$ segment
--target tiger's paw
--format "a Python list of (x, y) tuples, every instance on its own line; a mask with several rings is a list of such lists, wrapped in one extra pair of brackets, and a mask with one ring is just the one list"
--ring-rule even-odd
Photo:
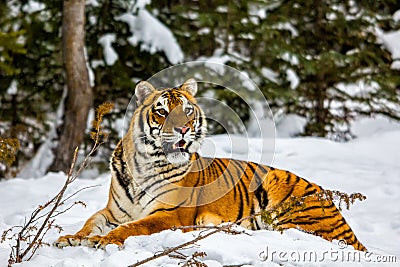
[(93, 236), (86, 238), (88, 239), (83, 240), (82, 245), (89, 246), (87, 247), (92, 247), (98, 249), (104, 249), (107, 245), (111, 244), (115, 244), (119, 247), (121, 248), (122, 247), (124, 243), (124, 239), (119, 238), (111, 235), (99, 236), (101, 235), (95, 235), (97, 236)]
[(82, 245), (83, 240), (87, 239), (86, 238), (81, 236), (73, 235), (66, 235), (58, 238), (53, 244), (53, 246), (55, 246), (59, 248), (61, 248), (69, 246), (77, 246)]

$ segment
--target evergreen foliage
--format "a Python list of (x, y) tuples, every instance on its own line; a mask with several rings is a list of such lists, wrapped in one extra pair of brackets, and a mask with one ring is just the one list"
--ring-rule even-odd
[[(325, 136), (332, 134), (339, 139), (348, 138), (350, 133), (349, 125), (354, 117), (361, 115), (383, 114), (396, 119), (400, 119), (400, 113), (392, 107), (399, 105), (399, 94), (396, 88), (400, 83), (399, 70), (391, 69), (392, 60), (390, 54), (377, 39), (377, 28), (388, 30), (398, 29), (399, 25), (392, 20), (392, 9), (396, 1), (336, 1), (332, 0), (318, 1), (297, 1), (293, 0), (283, 2), (269, 11), (266, 17), (261, 24), (267, 32), (272, 28), (280, 29), (278, 34), (271, 36), (266, 34), (264, 42), (276, 44), (266, 51), (269, 58), (273, 58), (280, 74), (285, 76), (288, 70), (295, 72), (299, 79), (299, 84), (291, 91), (291, 101), (285, 102), (286, 112), (298, 114), (308, 119), (303, 135)], [(359, 89), (352, 92), (348, 89), (350, 84)], [(286, 90), (290, 90), (286, 84)]]

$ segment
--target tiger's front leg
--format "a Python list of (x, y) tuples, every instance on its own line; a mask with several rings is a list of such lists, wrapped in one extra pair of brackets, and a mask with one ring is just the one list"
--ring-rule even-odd
[(76, 233), (72, 235), (65, 235), (60, 237), (54, 242), (54, 246), (56, 246), (60, 248), (68, 246), (77, 246), (86, 244), (89, 236), (107, 233), (114, 227), (118, 226), (118, 224), (112, 220), (112, 216), (110, 215), (110, 211), (106, 208), (99, 211), (90, 217), (85, 223), (81, 230)]
[(99, 235), (88, 237), (82, 244), (90, 247), (99, 248), (103, 248), (109, 244), (115, 244), (121, 247), (126, 239), (130, 236), (148, 235), (172, 228), (172, 227), (181, 225), (190, 224), (189, 222), (184, 222), (179, 219), (179, 215), (174, 212), (170, 212), (162, 211), (163, 212), (158, 212), (142, 219), (135, 221), (122, 224), (108, 233), (108, 234), (103, 236)]

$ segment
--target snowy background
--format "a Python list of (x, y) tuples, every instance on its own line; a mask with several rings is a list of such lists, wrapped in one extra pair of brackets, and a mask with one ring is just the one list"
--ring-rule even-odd
[[(272, 165), (279, 168), (290, 170), (297, 174), (321, 185), (326, 188), (340, 190), (348, 193), (360, 192), (368, 197), (364, 202), (357, 202), (348, 210), (344, 210), (343, 214), (361, 242), (367, 247), (372, 254), (360, 254), (360, 262), (354, 262), (353, 258), (347, 259), (346, 253), (352, 253), (352, 248), (340, 249), (336, 241), (329, 242), (317, 237), (294, 230), (290, 230), (283, 233), (265, 230), (259, 231), (250, 231), (240, 235), (216, 234), (180, 252), (188, 256), (197, 251), (206, 252), (207, 256), (201, 260), (210, 267), (234, 266), (341, 266), (346, 262), (350, 266), (393, 266), (400, 261), (400, 251), (398, 243), (400, 239), (400, 164), (400, 152), (399, 148), (400, 124), (378, 117), (374, 119), (359, 119), (354, 125), (354, 131), (358, 138), (346, 143), (339, 143), (320, 138), (285, 138), (285, 128), (278, 127), (274, 161)], [(62, 249), (51, 247), (42, 247), (30, 262), (25, 262), (15, 266), (126, 266), (153, 255), (165, 249), (193, 239), (199, 232), (182, 233), (168, 230), (149, 236), (140, 236), (128, 238), (122, 251), (112, 245), (103, 250), (97, 250), (85, 247), (69, 247)], [(26, 217), (40, 204), (44, 203), (58, 191), (64, 182), (65, 176), (59, 173), (50, 173), (39, 179), (16, 179), (0, 182), (0, 232), (14, 225), (21, 225)], [(104, 207), (107, 199), (110, 177), (108, 173), (93, 180), (82, 177), (71, 185), (68, 192), (72, 193), (83, 187), (94, 185), (100, 185), (82, 192), (70, 201), (82, 200), (87, 204), (86, 208), (78, 206), (57, 218), (57, 223), (64, 228), (63, 234), (75, 233), (91, 214)], [(215, 144), (213, 151), (218, 156), (231, 156), (235, 158), (247, 158), (249, 155), (239, 154), (230, 150), (232, 140), (227, 136), (216, 136), (209, 139), (208, 144)], [(162, 257), (143, 266), (179, 266), (180, 260), (168, 257)], [(0, 244), (0, 266), (6, 266), (11, 244), (6, 241)], [(249, 139), (250, 158), (258, 159), (257, 146), (261, 140)], [(305, 253), (315, 253), (317, 258), (310, 261), (298, 260), (296, 257)], [(45, 236), (45, 242), (51, 243), (55, 241), (59, 234), (54, 231)], [(378, 261), (388, 260), (390, 256), (398, 262), (384, 264)], [(279, 257), (271, 251), (287, 253)], [(247, 143), (236, 140), (234, 146)]]
[[(350, 266), (399, 266), (400, 256), (399, 242), (400, 238), (400, 145), (400, 124), (381, 117), (358, 119), (352, 124), (352, 131), (358, 137), (346, 143), (340, 143), (321, 138), (292, 138), (294, 134), (301, 132), (304, 122), (293, 114), (285, 114), (284, 118), (277, 120), (277, 136), (274, 149), (268, 148), (274, 156), (274, 162), (263, 162), (278, 168), (289, 170), (328, 189), (338, 190), (349, 193), (360, 192), (368, 197), (364, 202), (357, 202), (348, 210), (343, 211), (344, 216), (360, 240), (372, 254), (360, 254), (360, 262), (354, 260), (352, 248), (340, 248), (337, 241), (331, 242), (292, 229), (283, 233), (268, 231), (250, 231), (240, 235), (216, 234), (180, 252), (189, 256), (197, 251), (206, 252), (207, 256), (201, 260), (210, 267), (238, 266), (341, 266), (346, 263)], [(164, 231), (153, 235), (128, 238), (123, 249), (119, 250), (114, 246), (108, 246), (105, 251), (82, 247), (69, 247), (62, 249), (47, 247), (40, 248), (32, 260), (15, 266), (55, 266), (59, 267), (92, 266), (126, 266), (151, 256), (165, 249), (193, 239), (199, 232), (184, 233), (169, 231)], [(50, 144), (50, 140), (43, 144), (37, 155), (16, 179), (0, 181), (0, 233), (15, 225), (21, 225), (34, 209), (43, 204), (59, 191), (65, 180), (65, 175), (61, 173), (43, 174), (51, 161)], [(140, 50), (149, 52), (153, 57), (158, 52), (163, 52), (170, 63), (175, 64), (184, 60), (184, 54), (173, 33), (151, 13), (144, 9), (145, 4), (151, 1), (137, 1), (135, 16), (132, 12), (121, 14), (115, 19), (127, 23), (132, 34), (127, 40), (132, 46), (140, 45)], [(82, 200), (88, 207), (77, 206), (57, 218), (57, 223), (64, 228), (63, 234), (73, 233), (80, 229), (88, 217), (106, 205), (110, 176), (109, 172), (93, 179), (93, 173), (86, 173), (70, 186), (67, 193), (71, 194), (84, 187), (98, 185), (77, 195), (70, 202)], [(229, 136), (221, 135), (208, 138), (203, 155), (235, 158), (258, 161), (260, 157), (259, 151), (260, 139), (241, 140), (239, 136), (232, 140)], [(99, 67), (114, 65), (120, 59), (114, 45), (118, 36), (112, 32), (97, 37), (105, 59), (90, 59), (91, 84), (95, 82), (94, 72)], [(391, 52), (393, 59), (392, 69), (400, 69), (400, 31), (385, 33), (376, 28), (376, 33), (381, 41)], [(182, 265), (180, 260), (168, 257), (163, 257), (144, 265), (169, 267)], [(6, 266), (12, 242), (6, 241), (0, 244), (0, 266)], [(235, 62), (235, 57), (231, 58), (216, 51), (212, 57), (201, 57), (197, 59), (223, 63), (229, 60)], [(46, 6), (36, 1), (28, 1), (23, 10), (33, 14)], [(288, 69), (288, 78), (292, 90), (299, 85), (299, 77)], [(17, 81), (12, 81), (6, 94), (13, 95), (21, 91)], [(45, 238), (44, 242), (53, 243), (60, 234), (51, 230)], [(266, 79), (275, 80), (277, 74), (265, 67), (262, 71)], [(316, 255), (311, 261), (295, 258), (306, 253)], [(98, 17), (92, 16), (87, 20), (90, 25), (96, 25)], [(90, 0), (88, 6), (98, 6), (97, 0)], [(353, 90), (367, 90), (354, 83)], [(400, 10), (393, 15), (396, 21), (400, 20)], [(396, 260), (396, 263), (382, 263), (386, 260)], [(46, 134), (48, 140), (52, 139), (52, 132)], [(347, 85), (346, 90), (351, 90), (351, 86)]]

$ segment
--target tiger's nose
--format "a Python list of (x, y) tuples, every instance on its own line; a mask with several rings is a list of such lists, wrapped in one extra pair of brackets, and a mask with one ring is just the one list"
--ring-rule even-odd
[(185, 135), (190, 129), (190, 127), (184, 126), (182, 127), (174, 127), (174, 130), (179, 133), (183, 135)]

